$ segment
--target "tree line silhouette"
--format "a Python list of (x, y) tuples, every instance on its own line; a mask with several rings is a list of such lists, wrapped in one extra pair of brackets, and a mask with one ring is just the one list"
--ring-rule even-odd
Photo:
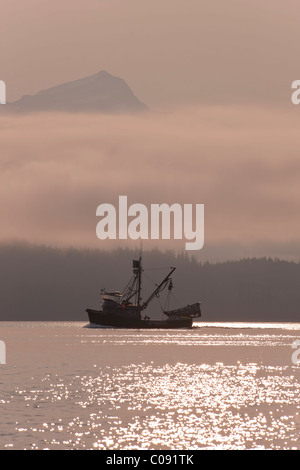
[[(132, 275), (132, 259), (140, 256), (138, 252), (121, 249), (111, 252), (88, 249), (62, 249), (43, 246), (27, 245), (1, 245), (0, 250), (0, 296), (1, 302), (0, 321), (34, 320), (45, 321), (87, 321), (86, 307), (95, 308), (99, 306), (101, 288), (122, 290)], [(202, 301), (202, 318), (204, 322), (225, 321), (299, 322), (300, 318), (300, 263), (268, 258), (253, 258), (217, 263), (200, 263), (184, 254), (152, 250), (143, 254), (144, 279), (142, 293), (146, 296), (172, 265), (178, 267), (173, 276), (174, 294), (180, 306), (198, 301)], [(154, 315), (159, 309), (159, 305), (153, 304)]]

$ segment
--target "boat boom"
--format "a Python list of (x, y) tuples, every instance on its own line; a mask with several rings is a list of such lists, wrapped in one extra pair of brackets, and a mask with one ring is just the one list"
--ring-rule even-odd
[(142, 310), (144, 310), (158, 293), (165, 287), (170, 277), (174, 271), (175, 271), (176, 267), (172, 267), (170, 272), (157, 287), (146, 301), (142, 304), (141, 309)]

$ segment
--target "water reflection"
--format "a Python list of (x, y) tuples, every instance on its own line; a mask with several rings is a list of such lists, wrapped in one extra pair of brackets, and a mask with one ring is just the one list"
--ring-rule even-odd
[[(8, 414), (10, 408), (16, 410), (28, 407), (28, 413), (15, 423), (14, 429), (22, 443), (22, 448), (39, 449), (73, 448), (80, 449), (192, 449), (206, 448), (235, 449), (255, 448), (284, 449), (299, 448), (299, 404), (300, 384), (290, 372), (294, 368), (278, 366), (263, 366), (256, 363), (225, 365), (220, 362), (213, 365), (178, 363), (160, 366), (150, 363), (133, 364), (121, 366), (108, 366), (103, 369), (94, 368), (93, 373), (65, 377), (51, 374), (45, 375), (36, 388), (34, 381), (17, 389), (15, 394), (2, 400), (2, 407)], [(18, 446), (18, 438), (2, 435), (1, 440), (5, 437), (5, 447)]]
[(212, 334), (204, 333), (199, 332), (195, 329), (188, 331), (184, 331), (184, 334), (171, 332), (163, 335), (150, 330), (146, 338), (145, 334), (136, 332), (130, 333), (126, 333), (122, 329), (120, 335), (106, 332), (109, 330), (98, 330), (98, 333), (94, 335), (90, 334), (87, 338), (85, 335), (80, 335), (80, 341), (84, 344), (106, 344), (118, 346), (136, 346), (140, 345), (147, 346), (163, 345), (186, 346), (277, 346), (290, 346), (296, 337), (292, 335), (278, 335), (270, 333), (260, 334), (250, 334), (244, 333), (232, 334), (220, 334), (216, 333)]

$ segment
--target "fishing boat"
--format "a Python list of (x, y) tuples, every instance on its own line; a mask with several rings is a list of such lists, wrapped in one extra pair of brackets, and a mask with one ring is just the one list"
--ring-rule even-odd
[[(173, 289), (173, 284), (171, 276), (176, 268), (172, 267), (167, 275), (156, 287), (147, 300), (143, 301), (141, 297), (142, 283), (142, 260), (140, 256), (139, 260), (133, 260), (133, 275), (123, 292), (117, 291), (107, 292), (103, 289), (101, 292), (102, 298), (102, 304), (99, 310), (90, 309), (86, 309), (89, 319), (91, 325), (98, 327), (111, 327), (140, 329), (147, 328), (164, 328), (168, 329), (179, 328), (191, 328), (193, 324), (193, 320), (201, 316), (200, 301), (187, 306), (171, 310), (166, 308), (162, 310), (164, 318), (160, 320), (151, 319), (147, 314), (147, 309), (149, 305), (154, 299), (159, 297), (161, 292), (165, 289), (167, 289), (169, 297)], [(167, 301), (165, 305), (170, 305)]]

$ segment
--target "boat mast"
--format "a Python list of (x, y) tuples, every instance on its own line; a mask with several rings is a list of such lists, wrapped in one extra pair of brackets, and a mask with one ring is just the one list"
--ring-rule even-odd
[(138, 306), (140, 306), (141, 301), (141, 297), (142, 279), (142, 267), (141, 262), (142, 258), (140, 256), (139, 262), (139, 266), (138, 283)]
[(133, 260), (133, 270), (134, 274), (137, 278), (137, 305), (140, 306), (141, 302), (141, 297), (142, 281), (141, 277), (142, 269), (142, 265), (141, 263), (142, 259), (140, 256), (139, 260)]
[(170, 272), (157, 287), (150, 296), (143, 304), (141, 308), (142, 310), (145, 309), (155, 296), (162, 290), (163, 290), (169, 280), (170, 277), (175, 270), (177, 268), (173, 267)]

